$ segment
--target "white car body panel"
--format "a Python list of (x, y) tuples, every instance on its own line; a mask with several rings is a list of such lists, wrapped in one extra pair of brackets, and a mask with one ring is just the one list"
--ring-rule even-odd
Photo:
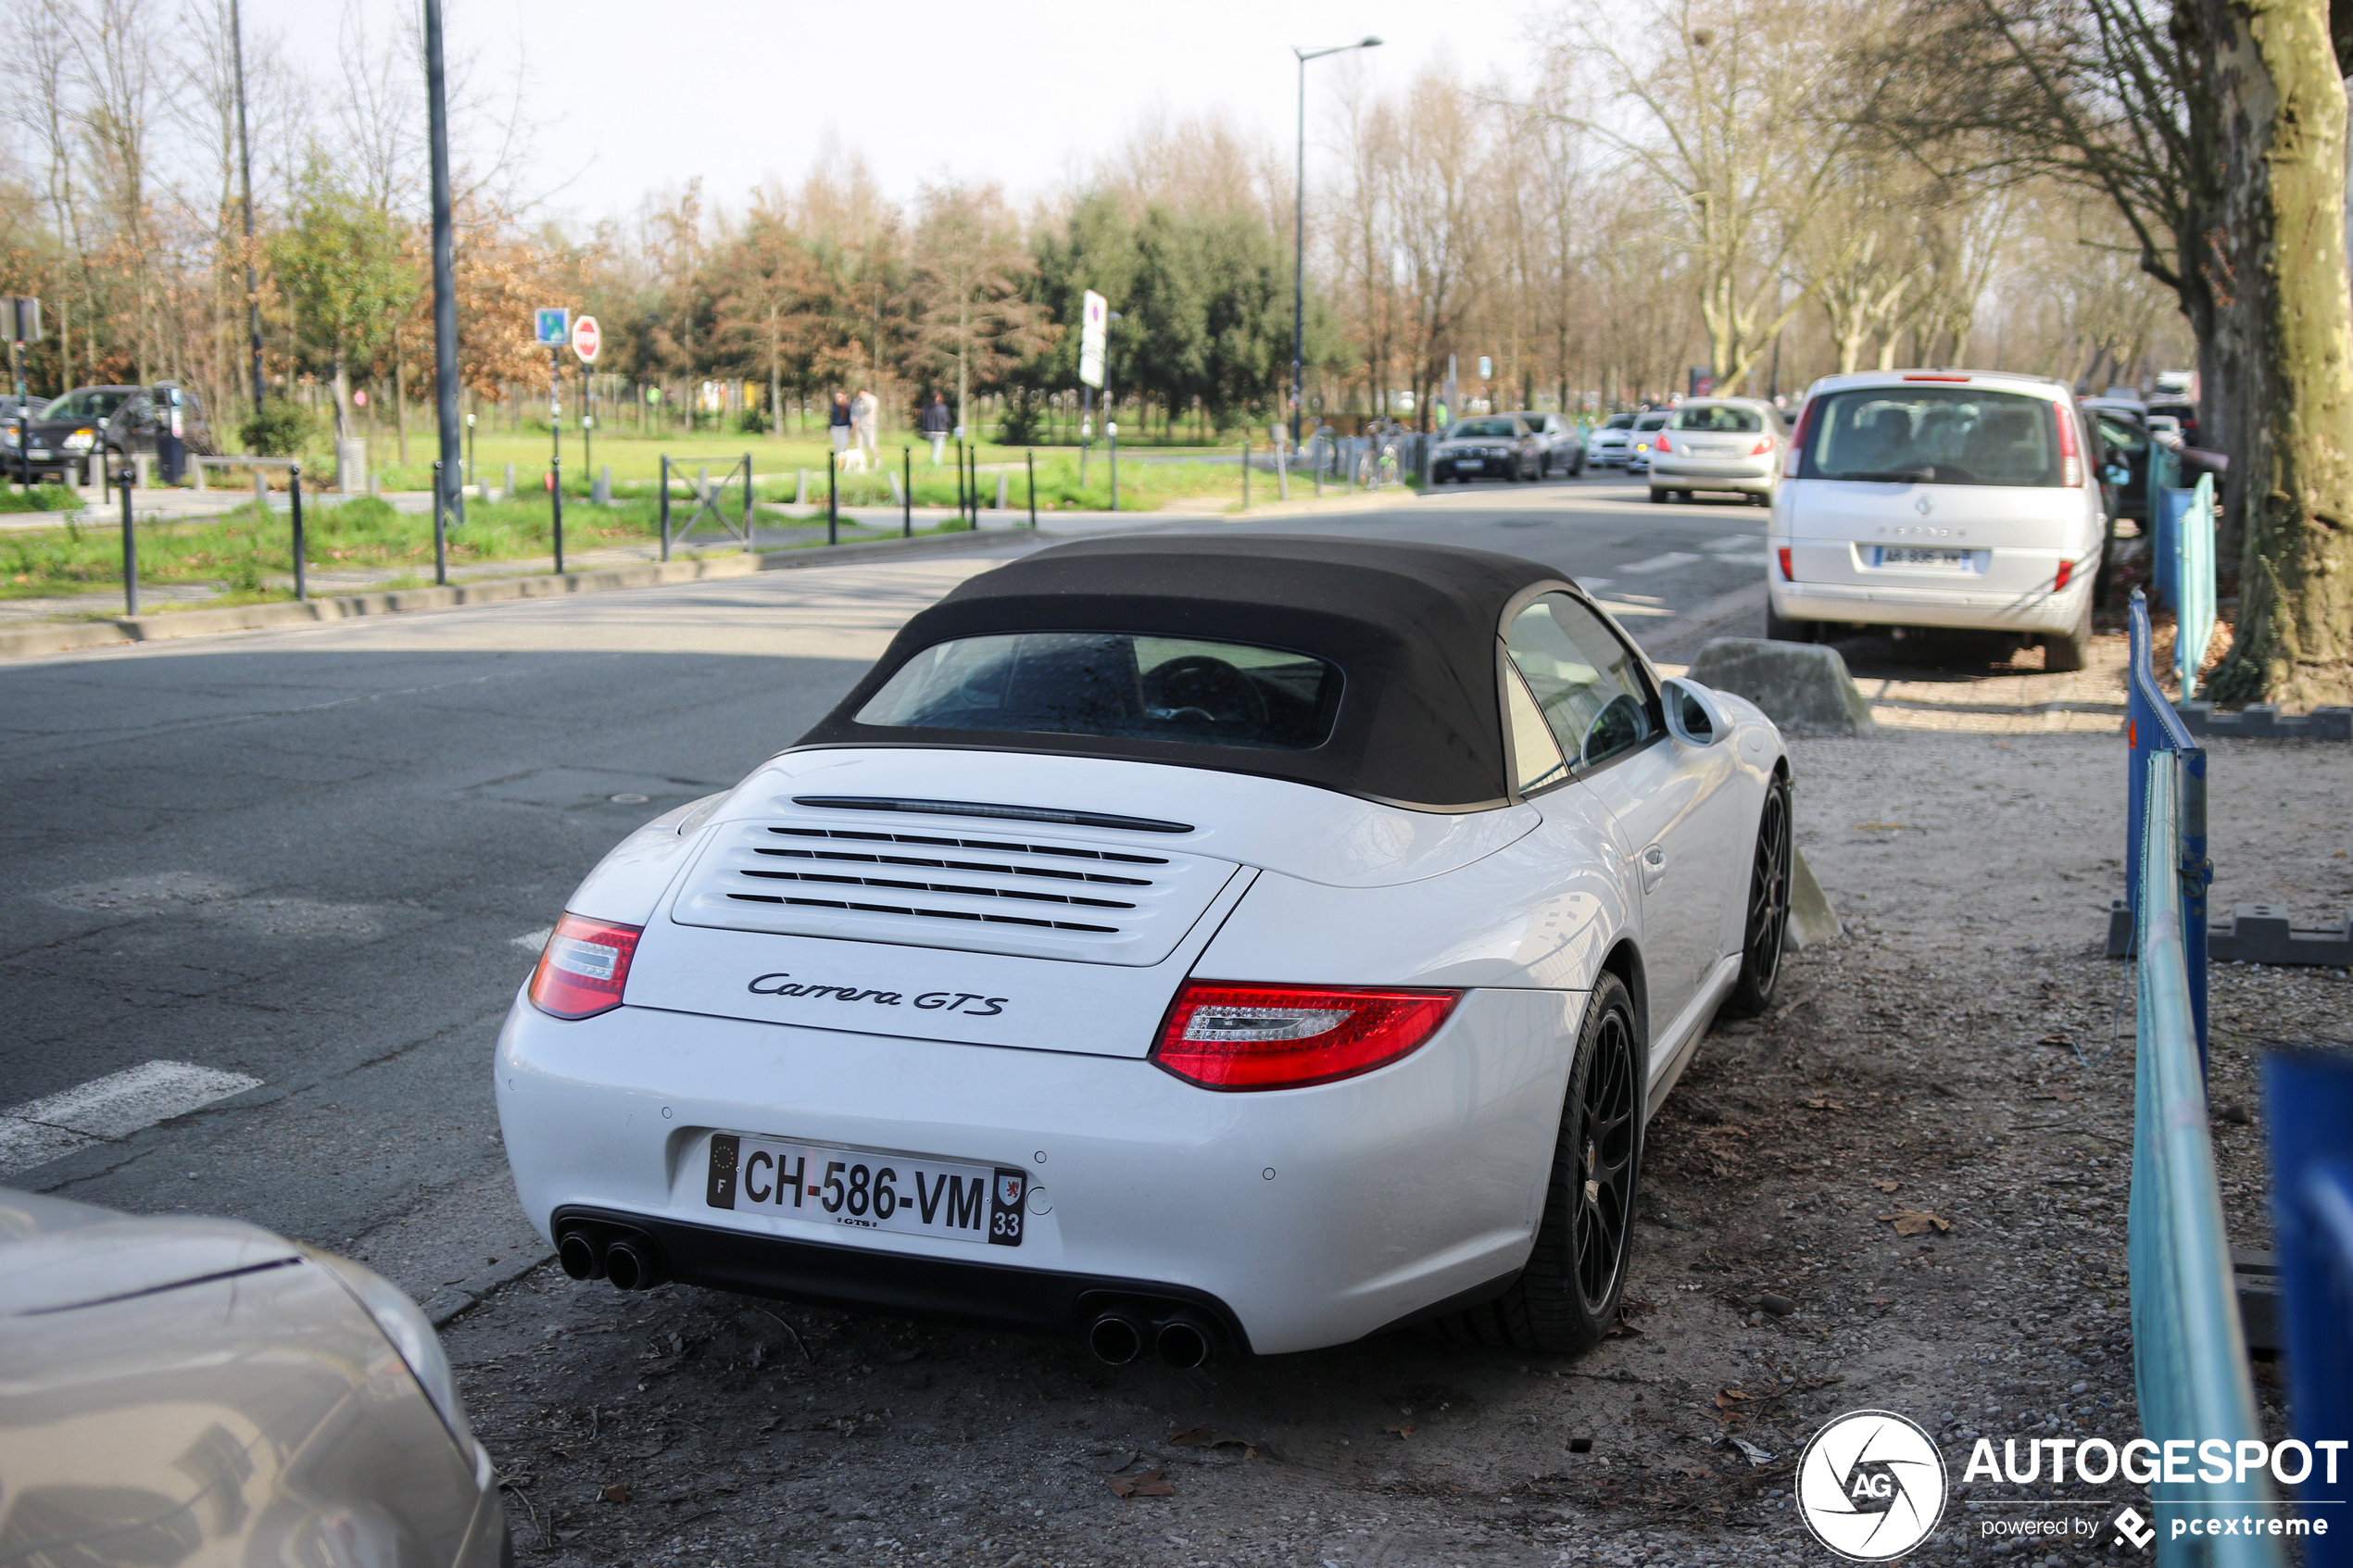
[[(731, 792), (661, 818), (623, 841), (567, 909), (644, 928), (620, 1009), (574, 1022), (542, 1014), (519, 993), (498, 1041), (496, 1094), (520, 1200), (544, 1235), (565, 1209), (930, 1261), (1160, 1284), (1216, 1298), (1259, 1353), (1351, 1341), (1508, 1276), (1525, 1263), (1541, 1209), (1572, 1051), (1591, 988), (1615, 947), (1631, 944), (1649, 1017), (1648, 1110), (1664, 1098), (1737, 973), (1743, 902), (1762, 796), (1784, 748), (1752, 705), (1716, 694), (1732, 734), (1706, 746), (1669, 738), (1522, 803), (1456, 814), (1409, 810), (1295, 783), (1146, 762), (919, 747), (812, 747), (774, 758)], [(1227, 870), (1163, 956), (971, 950), (937, 940), (881, 940), (850, 921), (824, 935), (822, 913), (791, 934), (681, 923), (702, 868), (757, 828), (813, 822), (1181, 854)], [(1454, 1013), (1428, 1044), (1383, 1068), (1329, 1084), (1254, 1094), (1206, 1091), (1144, 1060), (1176, 987), (1186, 979), (1464, 988)], [(1034, 1184), (1023, 1244), (1016, 1249), (709, 1205), (704, 1182), (714, 1131), (1026, 1171)], [(795, 795), (1000, 802), (1189, 823), (1186, 834), (796, 806)], [(1645, 893), (1641, 867), (1655, 847), (1666, 869)], [(825, 989), (786, 996), (775, 974)]]

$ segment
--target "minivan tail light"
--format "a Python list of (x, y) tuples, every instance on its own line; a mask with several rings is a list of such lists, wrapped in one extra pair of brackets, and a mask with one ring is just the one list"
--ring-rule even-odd
[(1784, 581), (1794, 583), (1793, 565), (1793, 548), (1785, 545), (1777, 549), (1779, 568)]
[(1816, 399), (1807, 401), (1803, 408), (1782, 466), (1782, 478), (1797, 479), (1819, 401)]
[(2072, 410), (2064, 405), (2055, 403), (2053, 407), (2057, 424), (2058, 444), (2062, 465), (2061, 486), (2070, 488), (2080, 487), (2084, 477)]
[(1666, 433), (1662, 431), (1655, 436), (1655, 453), (1671, 453), (1673, 449)]
[(1458, 990), (1410, 990), (1187, 981), (1170, 1009), (1150, 1059), (1166, 1072), (1201, 1086), (1222, 1091), (1265, 1090), (1317, 1085), (1354, 1076), (1401, 1060), (1427, 1042), (1445, 1021), (1464, 993)]
[(2057, 565), (2054, 587), (2054, 593), (2064, 592), (2071, 580), (2074, 562), (2070, 559), (2062, 559)]
[(530, 1001), (541, 1010), (560, 1019), (581, 1020), (621, 1006), (630, 964), (643, 928), (603, 922), (566, 913), (556, 923), (527, 990)]

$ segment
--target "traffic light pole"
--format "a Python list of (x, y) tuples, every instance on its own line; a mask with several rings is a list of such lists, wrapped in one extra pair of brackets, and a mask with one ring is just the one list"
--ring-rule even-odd
[(551, 495), (553, 510), (553, 547), (555, 574), (563, 574), (563, 501), (560, 475), (560, 346), (551, 345)]

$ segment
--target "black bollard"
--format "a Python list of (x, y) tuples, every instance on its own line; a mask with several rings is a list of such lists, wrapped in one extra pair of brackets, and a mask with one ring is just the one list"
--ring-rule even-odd
[(296, 594), (297, 601), (307, 600), (306, 548), (300, 480), (301, 472), (298, 463), (290, 465), (290, 487), (292, 547)]
[(127, 464), (118, 474), (121, 496), (121, 537), (127, 617), (139, 616), (138, 584), (132, 493), (133, 470)]

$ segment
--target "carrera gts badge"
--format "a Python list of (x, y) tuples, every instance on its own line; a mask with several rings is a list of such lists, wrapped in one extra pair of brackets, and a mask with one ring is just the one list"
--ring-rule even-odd
[(867, 1001), (880, 1005), (911, 1005), (927, 1010), (949, 1010), (980, 1018), (1002, 1014), (1008, 998), (985, 997), (975, 993), (929, 992), (909, 997), (894, 990), (795, 982), (787, 972), (775, 972), (754, 977), (746, 987), (752, 995), (799, 997), (825, 997), (839, 1002)]

